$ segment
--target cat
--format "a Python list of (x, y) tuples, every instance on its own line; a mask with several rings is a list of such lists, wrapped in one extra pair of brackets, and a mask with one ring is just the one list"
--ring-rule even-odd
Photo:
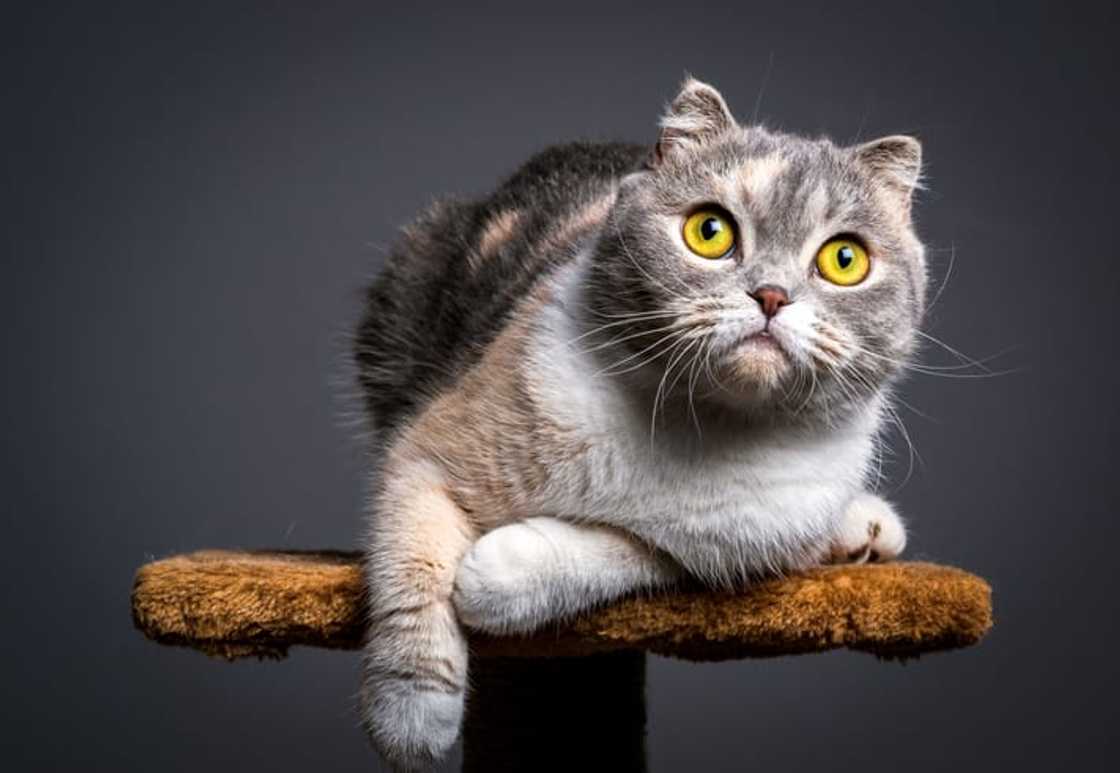
[(666, 110), (654, 145), (572, 143), (540, 152), (484, 199), (439, 201), (406, 228), (369, 291), (354, 345), (359, 378), (374, 445), (366, 569), (370, 614), (363, 662), (362, 719), (375, 747), (398, 769), (421, 769), (446, 754), (460, 732), (468, 674), (467, 628), (498, 634), (527, 632), (629, 593), (667, 588), (687, 577), (725, 588), (827, 562), (889, 560), (904, 550), (906, 531), (893, 506), (868, 490), (891, 392), (914, 349), (927, 287), (924, 250), (912, 223), (911, 203), (920, 179), (921, 146), (913, 137), (896, 135), (848, 147), (738, 124), (717, 89), (689, 77)]

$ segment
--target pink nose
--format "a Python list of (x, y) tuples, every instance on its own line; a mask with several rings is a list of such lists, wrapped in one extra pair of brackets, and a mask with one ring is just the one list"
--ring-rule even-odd
[(762, 308), (763, 312), (767, 318), (771, 318), (775, 316), (783, 305), (787, 305), (790, 301), (787, 293), (784, 289), (774, 286), (761, 286), (749, 295), (757, 301)]

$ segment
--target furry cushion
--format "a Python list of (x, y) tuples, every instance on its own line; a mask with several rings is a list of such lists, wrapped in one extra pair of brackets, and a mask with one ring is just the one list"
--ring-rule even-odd
[[(927, 652), (974, 645), (991, 628), (991, 590), (982, 579), (958, 569), (927, 563), (902, 562), (879, 565), (853, 565), (819, 568), (800, 575), (764, 581), (740, 593), (720, 593), (694, 588), (656, 596), (625, 599), (565, 624), (554, 625), (529, 637), (471, 637), (472, 652), (484, 656), (543, 656), (582, 655), (617, 650), (643, 650), (691, 660), (712, 660), (815, 652), (844, 647), (887, 657), (912, 657)], [(247, 552), (203, 551), (154, 561), (138, 569), (132, 593), (132, 616), (138, 628), (157, 642), (189, 646), (219, 657), (283, 657), (292, 644), (349, 649), (360, 647), (364, 616), (360, 557), (345, 552)]]

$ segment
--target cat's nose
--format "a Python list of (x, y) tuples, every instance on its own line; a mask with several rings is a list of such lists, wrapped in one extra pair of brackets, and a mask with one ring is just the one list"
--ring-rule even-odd
[(788, 294), (783, 288), (772, 285), (763, 285), (748, 294), (758, 302), (767, 318), (773, 318), (779, 311), (781, 307), (790, 303)]

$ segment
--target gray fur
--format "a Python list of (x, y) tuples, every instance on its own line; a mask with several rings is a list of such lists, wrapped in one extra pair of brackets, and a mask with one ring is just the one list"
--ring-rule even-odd
[[(723, 587), (829, 560), (888, 560), (904, 549), (906, 530), (890, 505), (866, 491), (874, 447), (892, 384), (903, 370), (923, 314), (926, 281), (923, 249), (912, 226), (910, 200), (920, 178), (920, 145), (910, 137), (889, 137), (852, 148), (737, 124), (718, 91), (689, 79), (669, 107), (654, 146), (576, 144), (547, 149), (482, 200), (440, 202), (407, 228), (370, 293), (355, 352), (376, 450), (367, 563), (370, 623), (364, 663), (363, 718), (373, 742), (396, 767), (414, 770), (442, 756), (457, 736), (468, 679), (466, 625), (493, 632), (527, 631), (625, 594), (669, 585), (688, 575)], [(682, 223), (698, 208), (717, 208), (734, 222), (739, 237), (726, 257), (708, 261), (687, 249)], [(872, 270), (859, 285), (832, 285), (815, 270), (817, 249), (838, 234), (866, 244)], [(764, 314), (759, 288), (783, 294), (788, 302)]]
[[(924, 312), (926, 269), (923, 249), (914, 232), (909, 215), (910, 196), (916, 184), (921, 149), (913, 138), (895, 138), (850, 149), (839, 148), (827, 139), (811, 139), (723, 122), (723, 132), (689, 144), (679, 140), (650, 173), (628, 177), (620, 187), (618, 202), (596, 248), (596, 259), (591, 262), (589, 321), (605, 320), (625, 313), (642, 314), (661, 309), (682, 297), (695, 304), (722, 303), (729, 293), (740, 298), (761, 285), (778, 285), (788, 292), (792, 302), (810, 303), (823, 322), (834, 326), (871, 354), (850, 359), (837, 369), (814, 368), (811, 380), (802, 369), (790, 371), (777, 389), (782, 399), (764, 405), (758, 419), (783, 420), (795, 412), (813, 422), (827, 413), (841, 412), (890, 384), (915, 346), (914, 332)], [(680, 249), (661, 225), (702, 203), (715, 203), (737, 220), (744, 243), (735, 251), (733, 271), (712, 272), (680, 260)], [(824, 221), (834, 224), (828, 236), (850, 234), (859, 236), (873, 252), (875, 261), (887, 261), (896, 269), (885, 273), (881, 282), (848, 288), (833, 287), (816, 276), (811, 254), (824, 242), (805, 242)], [(728, 181), (757, 160), (778, 158), (786, 165), (767, 194), (759, 199), (727, 194)], [(653, 332), (666, 326), (659, 317), (612, 328), (610, 334), (632, 353), (646, 348), (658, 335)], [(646, 384), (660, 382), (665, 361), (656, 358), (645, 371)], [(823, 214), (812, 211), (813, 194), (822, 189), (827, 204)], [(733, 407), (750, 406), (749, 395), (733, 395)]]

